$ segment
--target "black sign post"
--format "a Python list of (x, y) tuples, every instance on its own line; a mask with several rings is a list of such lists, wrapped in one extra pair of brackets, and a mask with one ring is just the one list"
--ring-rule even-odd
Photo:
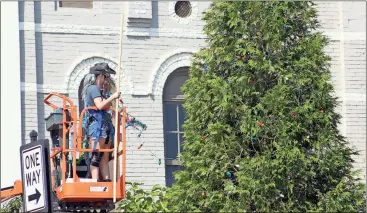
[(52, 198), (51, 193), (52, 190), (51, 185), (50, 156), (49, 145), (49, 140), (39, 140), (20, 147), (21, 172), (22, 176), (23, 192), (23, 204), (24, 212), (53, 212)]

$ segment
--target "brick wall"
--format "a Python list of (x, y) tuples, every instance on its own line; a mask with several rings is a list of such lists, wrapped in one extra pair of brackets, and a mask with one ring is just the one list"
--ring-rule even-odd
[[(37, 83), (37, 79), (36, 58), (37, 54), (36, 43), (36, 31), (20, 31), (20, 47), (21, 51), (20, 58), (20, 74), (21, 82), (26, 82), (34, 85)], [(28, 133), (33, 130), (38, 130), (37, 103), (37, 92), (34, 87), (28, 89), (21, 92), (22, 124), (22, 141), (29, 140)], [(26, 22), (34, 23), (35, 19), (34, 13), (35, 3), (31, 2), (27, 2), (27, 3), (23, 5), (23, 11), (30, 11), (22, 19)]]
[(343, 2), (343, 30), (347, 33), (357, 33), (364, 32), (364, 40), (350, 39), (347, 37), (343, 45), (344, 47), (343, 54), (344, 52), (344, 71), (345, 93), (345, 115), (346, 134), (345, 134), (353, 146), (361, 152), (361, 155), (355, 157), (355, 164), (356, 168), (361, 169), (361, 175), (364, 181), (366, 178), (366, 42), (365, 38), (366, 34), (366, 2)]
[[(106, 61), (117, 67), (119, 38), (120, 12), (123, 7), (125, 19), (123, 43), (122, 64), (124, 68), (121, 84), (124, 99), (129, 112), (147, 124), (149, 128), (140, 140), (147, 142), (141, 150), (135, 149), (141, 142), (130, 129), (128, 133), (127, 168), (127, 181), (144, 181), (146, 188), (158, 183), (165, 184), (164, 160), (161, 165), (147, 152), (148, 148), (159, 157), (164, 158), (162, 102), (162, 90), (167, 76), (177, 68), (189, 64), (189, 55), (205, 45), (205, 36), (200, 32), (204, 23), (200, 20), (200, 14), (209, 6), (211, 2), (192, 2), (193, 10), (191, 18), (181, 19), (174, 14), (174, 2), (161, 1), (142, 6), (142, 10), (151, 7), (151, 13), (142, 12), (140, 17), (133, 2), (94, 2), (94, 9), (72, 8), (60, 8), (53, 2), (19, 2), (21, 29), (20, 33), (21, 55), (21, 79), (23, 83), (22, 102), (22, 129), (24, 142), (28, 141), (28, 133), (33, 129), (38, 130), (40, 138), (48, 137), (48, 133), (45, 129), (44, 117), (48, 116), (51, 108), (44, 106), (43, 99), (48, 92), (55, 91), (67, 94), (77, 105), (79, 84), (88, 67), (98, 61)], [(366, 120), (365, 112), (366, 108), (365, 95), (366, 90), (365, 71), (365, 11), (358, 8), (365, 8), (365, 3), (359, 2), (345, 3), (340, 7), (339, 2), (319, 2), (317, 6), (320, 16), (323, 31), (333, 38), (326, 51), (332, 58), (332, 68), (333, 82), (336, 86), (336, 93), (344, 102), (338, 110), (344, 115), (343, 124), (340, 128), (346, 134), (352, 145), (365, 152), (366, 138), (365, 134)], [(365, 153), (357, 158), (356, 167), (365, 169)], [(345, 32), (341, 42), (340, 31), (342, 27)], [(342, 7), (343, 23), (339, 20)], [(354, 35), (357, 39), (347, 38)], [(133, 16), (134, 22), (128, 16)], [(150, 25), (146, 26), (147, 19)]]
[(335, 86), (336, 94), (342, 102), (338, 109), (339, 113), (343, 116), (342, 123), (339, 127), (343, 135), (346, 136), (352, 147), (356, 148), (360, 152), (360, 156), (354, 156), (356, 169), (361, 169), (361, 177), (363, 182), (366, 177), (366, 55), (366, 38), (366, 2), (318, 2), (317, 7), (319, 14), (320, 22), (322, 26), (321, 30), (333, 35), (331, 42), (326, 51), (332, 58), (331, 71), (333, 76), (332, 80)]

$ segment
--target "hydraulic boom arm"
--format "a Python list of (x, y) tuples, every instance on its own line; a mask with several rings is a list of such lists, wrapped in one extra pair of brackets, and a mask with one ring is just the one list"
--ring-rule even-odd
[(22, 187), (22, 182), (19, 180), (17, 180), (12, 187), (2, 188), (1, 191), (1, 200), (5, 200), (4, 199), (20, 195), (22, 195), (23, 192)]

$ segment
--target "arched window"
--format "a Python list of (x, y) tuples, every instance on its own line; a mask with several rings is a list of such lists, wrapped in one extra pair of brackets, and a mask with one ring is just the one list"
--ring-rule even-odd
[(171, 186), (174, 180), (173, 173), (181, 168), (180, 164), (181, 164), (180, 160), (177, 157), (178, 154), (183, 151), (182, 147), (183, 143), (183, 137), (184, 133), (183, 126), (185, 115), (183, 108), (184, 99), (181, 90), (181, 88), (185, 81), (189, 78), (188, 73), (189, 67), (183, 67), (179, 68), (169, 75), (166, 81), (163, 92), (163, 110), (164, 132), (164, 140), (165, 160), (166, 186)]

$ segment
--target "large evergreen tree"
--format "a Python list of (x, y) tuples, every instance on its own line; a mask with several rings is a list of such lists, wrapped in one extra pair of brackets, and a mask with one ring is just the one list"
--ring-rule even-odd
[(319, 26), (317, 15), (312, 2), (276, 2), (234, 1), (232, 2), (215, 2), (204, 14), (205, 25), (204, 31), (208, 38), (208, 46), (194, 55), (189, 79), (183, 87), (186, 102), (184, 106), (186, 113), (184, 151), (181, 158), (184, 162), (184, 170), (175, 174), (175, 183), (169, 193), (169, 203), (173, 210), (184, 211), (317, 211), (357, 211), (365, 207), (363, 186), (358, 180), (353, 172), (352, 155), (358, 154), (352, 149), (337, 128), (340, 117), (335, 111), (338, 102), (333, 93), (333, 86), (330, 82), (329, 58), (323, 51), (329, 40), (316, 30)]

